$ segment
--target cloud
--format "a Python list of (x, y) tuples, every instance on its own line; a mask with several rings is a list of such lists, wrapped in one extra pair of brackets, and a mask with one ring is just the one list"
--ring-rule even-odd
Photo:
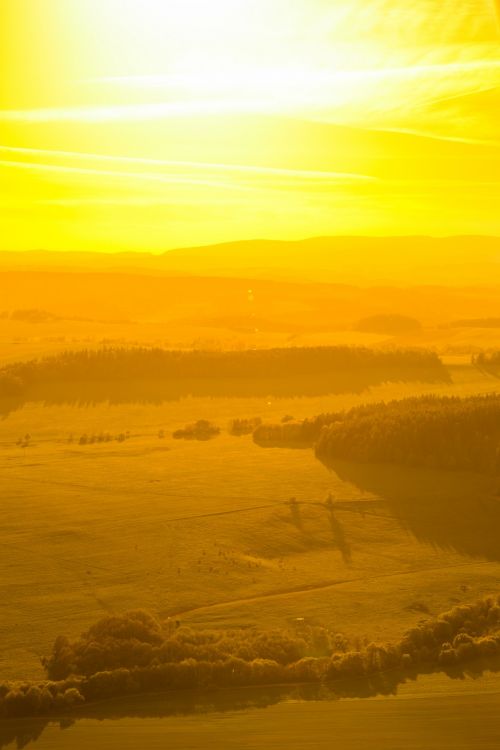
[[(316, 181), (340, 182), (368, 182), (376, 179), (368, 175), (352, 173), (299, 169), (293, 169), (259, 166), (226, 164), (203, 162), (167, 160), (95, 154), (75, 151), (63, 151), (5, 146), (0, 146), (0, 153), (37, 157), (41, 159), (68, 159), (80, 162), (154, 167), (159, 169), (188, 170), (226, 174), (244, 177), (274, 177)], [(1, 160), (0, 165), (18, 168), (34, 169), (106, 176), (158, 180), (158, 181), (185, 182), (187, 178), (163, 172), (141, 172), (92, 168), (87, 166), (69, 166), (47, 163), (6, 160)], [(211, 184), (197, 179), (195, 184)]]

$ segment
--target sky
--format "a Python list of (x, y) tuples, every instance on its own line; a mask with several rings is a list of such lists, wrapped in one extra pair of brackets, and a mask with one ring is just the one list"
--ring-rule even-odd
[(251, 238), (291, 239), (325, 235), (500, 234), (500, 38), (497, 7), (493, 0), (39, 0), (1, 0), (0, 15), (0, 248), (160, 252), (169, 248)]

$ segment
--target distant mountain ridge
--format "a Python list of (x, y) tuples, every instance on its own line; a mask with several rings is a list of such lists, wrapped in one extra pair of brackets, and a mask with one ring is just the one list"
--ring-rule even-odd
[(335, 236), (295, 240), (246, 240), (203, 246), (172, 249), (160, 254), (144, 252), (105, 253), (58, 251), (0, 251), (0, 271), (68, 271), (140, 273), (158, 275), (237, 277), (364, 285), (387, 284), (430, 284), (471, 285), (500, 283), (500, 237), (483, 236), (431, 237), (422, 236), (390, 237)]

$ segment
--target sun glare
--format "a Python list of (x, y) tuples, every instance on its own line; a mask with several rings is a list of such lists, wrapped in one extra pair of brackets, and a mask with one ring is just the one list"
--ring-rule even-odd
[[(203, 0), (172, 0), (168, 3), (157, 0), (90, 0), (77, 6), (77, 15), (84, 18), (88, 39), (95, 43), (105, 65), (113, 67), (118, 58), (122, 67), (138, 74), (147, 72), (166, 73), (173, 66), (186, 65), (194, 59), (203, 59), (205, 66), (211, 67), (212, 61), (229, 55), (239, 57), (255, 40), (255, 35), (251, 32), (263, 27), (257, 21), (265, 5), (247, 0), (218, 0), (214, 3)], [(259, 54), (259, 40), (252, 53)]]
[(77, 40), (81, 60), (88, 59), (92, 82), (104, 82), (146, 90), (172, 88), (176, 97), (248, 96), (252, 99), (279, 95), (292, 85), (296, 88), (307, 67), (303, 65), (298, 73), (289, 68), (294, 64), (284, 25), (280, 18), (280, 3), (244, 0), (218, 0), (214, 3), (203, 0), (172, 0), (166, 3), (159, 0), (88, 0), (84, 3), (69, 3), (64, 7), (65, 19), (62, 23), (78, 28)]

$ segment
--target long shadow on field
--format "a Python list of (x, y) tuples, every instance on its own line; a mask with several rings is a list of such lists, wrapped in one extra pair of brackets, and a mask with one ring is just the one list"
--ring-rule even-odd
[(331, 506), (328, 506), (329, 520), (335, 545), (337, 546), (342, 556), (344, 563), (349, 564), (352, 562), (352, 555), (351, 548), (346, 538), (343, 526), (335, 515), (333, 503)]
[(257, 397), (291, 398), (301, 396), (319, 396), (349, 393), (359, 394), (371, 387), (387, 382), (411, 382), (415, 381), (436, 382), (446, 382), (447, 372), (388, 372), (366, 369), (323, 374), (311, 373), (296, 376), (292, 373), (286, 377), (203, 377), (178, 379), (166, 378), (159, 380), (141, 380), (124, 378), (119, 380), (55, 382), (34, 384), (19, 393), (9, 395), (0, 393), (0, 419), (30, 402), (43, 404), (47, 406), (60, 405), (92, 406), (103, 403), (118, 404), (138, 403), (157, 404), (190, 396), (197, 397), (228, 398)]
[(430, 543), (444, 549), (450, 549), (469, 556), (500, 562), (500, 511), (499, 480), (491, 477), (469, 473), (410, 468), (388, 465), (335, 461), (328, 464), (328, 468), (334, 471), (340, 479), (350, 482), (365, 492), (369, 492), (385, 500), (393, 516), (420, 541)]
[(293, 498), (287, 502), (290, 509), (291, 521), (298, 531), (303, 531), (304, 526), (300, 510), (300, 504)]
[[(123, 719), (158, 719), (177, 716), (193, 716), (213, 713), (241, 711), (272, 706), (285, 701), (321, 701), (330, 702), (347, 699), (397, 695), (399, 685), (417, 679), (417, 673), (393, 671), (355, 679), (326, 684), (308, 684), (202, 690), (191, 690), (126, 696), (80, 707), (64, 715), (22, 719), (9, 719), (0, 721), (0, 749), (16, 743), (17, 748), (23, 748), (37, 741), (49, 725), (58, 725), (62, 731), (70, 729), (80, 720), (119, 721)], [(463, 680), (466, 676), (472, 679), (479, 678), (485, 671), (500, 672), (500, 659), (482, 660), (468, 664), (465, 668), (455, 667), (448, 669), (420, 669), (419, 674), (445, 673), (452, 679)]]

